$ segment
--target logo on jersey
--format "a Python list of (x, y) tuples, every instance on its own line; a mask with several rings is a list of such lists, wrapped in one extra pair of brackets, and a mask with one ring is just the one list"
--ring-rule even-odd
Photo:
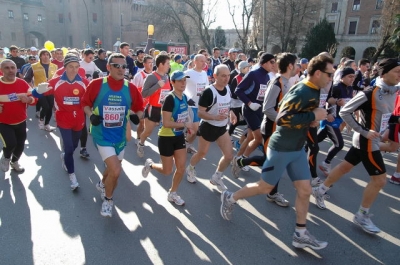
[(74, 89), (73, 92), (74, 95), (79, 95), (79, 89)]

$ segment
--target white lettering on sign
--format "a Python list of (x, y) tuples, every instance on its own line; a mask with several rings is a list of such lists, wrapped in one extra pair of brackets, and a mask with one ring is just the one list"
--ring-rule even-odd
[(185, 46), (168, 46), (167, 50), (169, 54), (170, 53), (173, 52), (177, 54), (187, 54), (187, 47)]

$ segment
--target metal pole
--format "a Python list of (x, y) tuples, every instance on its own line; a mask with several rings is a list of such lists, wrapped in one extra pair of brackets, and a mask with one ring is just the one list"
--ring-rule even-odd
[(122, 20), (121, 5), (121, 0), (119, 0), (119, 6), (120, 20), (120, 40), (122, 43)]
[(263, 35), (262, 33), (263, 39), (263, 51), (266, 51), (266, 8), (267, 0), (264, 0), (263, 3)]
[[(85, 0), (83, 0), (86, 10), (87, 16), (87, 21), (88, 25), (87, 23), (88, 29), (87, 27), (88, 31), (88, 43), (90, 46), (91, 42), (90, 31), (90, 26), (89, 17), (88, 8), (86, 3)], [(86, 48), (85, 46), (84, 48)]]

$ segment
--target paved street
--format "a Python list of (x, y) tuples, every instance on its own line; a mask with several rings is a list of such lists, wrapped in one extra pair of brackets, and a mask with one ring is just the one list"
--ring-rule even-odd
[[(153, 172), (144, 180), (140, 173), (146, 157), (150, 157), (155, 161), (159, 161), (156, 132), (146, 143), (145, 158), (137, 158), (134, 140), (128, 144), (119, 183), (114, 196), (114, 214), (112, 218), (105, 218), (100, 215), (101, 199), (95, 185), (98, 181), (104, 168), (103, 164), (89, 137), (88, 142), (89, 160), (80, 159), (78, 149), (75, 154), (76, 173), (80, 186), (78, 192), (71, 192), (67, 173), (60, 166), (60, 132), (50, 133), (38, 130), (36, 118), (30, 118), (28, 122), (28, 137), (24, 154), (19, 162), (27, 169), (25, 173), (19, 176), (13, 171), (0, 173), (0, 264), (97, 264), (247, 264), (399, 264), (400, 230), (400, 187), (389, 183), (381, 193), (371, 211), (375, 215), (372, 219), (383, 232), (375, 236), (367, 234), (352, 223), (353, 213), (358, 210), (363, 190), (369, 178), (361, 164), (329, 190), (330, 198), (327, 203), (327, 210), (319, 210), (311, 197), (308, 229), (318, 238), (329, 242), (328, 248), (318, 251), (294, 249), (291, 244), (295, 221), (294, 201), (295, 191), (288, 177), (284, 176), (280, 183), (279, 190), (291, 203), (289, 208), (282, 208), (265, 200), (265, 196), (258, 196), (239, 202), (234, 211), (232, 221), (228, 222), (222, 219), (219, 212), (221, 194), (208, 182), (222, 153), (214, 144), (207, 157), (197, 165), (198, 184), (190, 184), (184, 179), (180, 185), (179, 194), (187, 202), (183, 208), (167, 202), (167, 191), (171, 184), (171, 176), (163, 176)], [(229, 167), (225, 172), (225, 183), (230, 190), (236, 190), (247, 183), (259, 180), (260, 168), (253, 168), (248, 172), (242, 172), (239, 179), (232, 178)], [(384, 154), (389, 177), (394, 171), (397, 154)], [(323, 159), (330, 143), (323, 142), (318, 160)], [(343, 157), (346, 151), (342, 151), (337, 159), (332, 162), (335, 166)], [(345, 150), (348, 150), (350, 137), (346, 136)], [(34, 117), (34, 108), (29, 107), (29, 117)]]

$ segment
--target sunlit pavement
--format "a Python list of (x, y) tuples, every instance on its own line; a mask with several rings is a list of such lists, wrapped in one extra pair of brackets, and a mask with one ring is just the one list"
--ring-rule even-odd
[[(206, 158), (197, 165), (198, 183), (194, 184), (187, 183), (185, 176), (177, 193), (187, 202), (182, 208), (167, 201), (167, 192), (171, 184), (171, 176), (163, 176), (153, 172), (144, 180), (140, 173), (146, 158), (151, 157), (155, 162), (159, 161), (156, 131), (146, 143), (144, 158), (137, 158), (134, 140), (129, 142), (123, 163), (123, 170), (114, 197), (114, 210), (112, 219), (100, 216), (101, 199), (95, 185), (99, 180), (104, 167), (99, 155), (93, 146), (90, 135), (88, 141), (89, 161), (79, 158), (79, 149), (75, 153), (75, 169), (80, 187), (77, 192), (70, 191), (68, 175), (61, 167), (59, 132), (49, 133), (38, 129), (36, 117), (28, 120), (28, 137), (24, 154), (20, 161), (27, 171), (19, 176), (14, 172), (0, 173), (0, 264), (286, 264), (398, 264), (400, 241), (399, 223), (400, 219), (400, 187), (389, 183), (381, 192), (371, 211), (375, 216), (371, 218), (382, 231), (379, 235), (369, 235), (352, 223), (353, 214), (359, 207), (363, 190), (369, 178), (361, 164), (340, 180), (329, 192), (330, 198), (327, 202), (327, 210), (318, 210), (311, 196), (307, 228), (319, 239), (330, 242), (327, 248), (319, 251), (294, 249), (291, 244), (295, 221), (294, 201), (296, 192), (286, 174), (281, 181), (278, 189), (290, 202), (290, 207), (282, 208), (265, 200), (265, 196), (258, 196), (241, 201), (235, 208), (232, 222), (224, 221), (220, 215), (220, 192), (208, 181), (214, 172), (221, 153), (214, 143)], [(232, 192), (245, 184), (259, 180), (260, 168), (253, 168), (248, 172), (242, 172), (239, 179), (232, 178), (229, 166), (225, 171), (224, 182)], [(384, 154), (389, 177), (394, 171), (397, 154)], [(319, 162), (323, 159), (329, 146), (329, 142), (322, 142)], [(332, 160), (334, 166), (345, 156), (343, 150), (337, 159)], [(349, 146), (350, 136), (345, 136), (346, 142), (345, 151)], [(30, 117), (34, 117), (34, 107), (29, 109)]]

